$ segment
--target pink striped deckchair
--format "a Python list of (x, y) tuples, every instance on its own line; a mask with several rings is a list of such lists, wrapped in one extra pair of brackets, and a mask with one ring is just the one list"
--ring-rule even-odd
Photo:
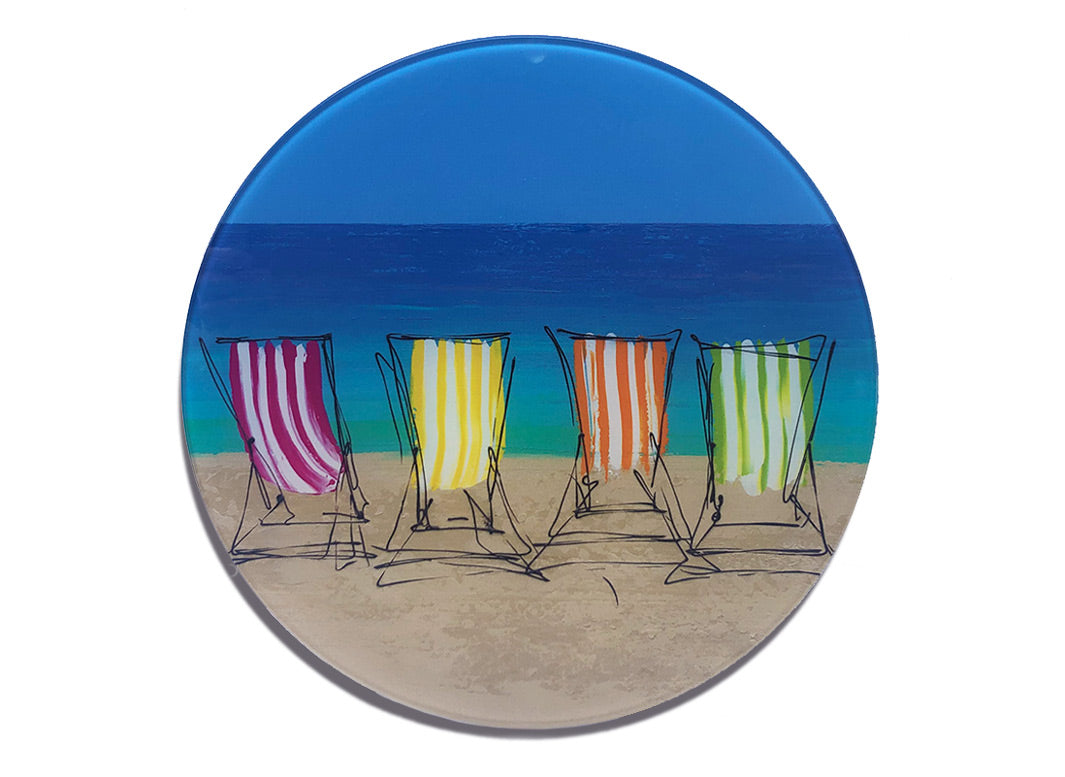
[[(613, 561), (624, 558), (630, 563), (708, 566), (687, 555), (691, 535), (664, 460), (668, 426), (667, 409), (674, 356), (681, 332), (677, 330), (654, 336), (595, 335), (545, 327), (562, 364), (578, 438), (574, 463), (557, 514), (535, 562), (543, 569), (568, 563)], [(633, 479), (619, 476), (631, 471)]]
[[(250, 460), (249, 478), (243, 512), (229, 552), (238, 563), (262, 558), (334, 556), (337, 567), (356, 558), (369, 559), (362, 533), (366, 501), (355, 473), (349, 433), (336, 398), (331, 335), (309, 337), (285, 337), (272, 339), (218, 338), (217, 343), (229, 345), (229, 390), (204, 341), (199, 341), (212, 377), (235, 421)], [(248, 518), (255, 502), (252, 497), (253, 483), (264, 511), (256, 520)], [(335, 421), (335, 429), (325, 403), (326, 384), (331, 395)], [(327, 496), (328, 504), (301, 498)], [(262, 531), (270, 527), (287, 527), (290, 532)], [(291, 508), (299, 500), (300, 516)]]

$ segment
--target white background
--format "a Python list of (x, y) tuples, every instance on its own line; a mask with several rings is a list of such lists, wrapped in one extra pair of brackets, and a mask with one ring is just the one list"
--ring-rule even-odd
[[(453, 0), (447, 3), (61, 3), (6, 10), (0, 32), (3, 81), (2, 171), (4, 377), (0, 575), (3, 619), (0, 758), (6, 772), (321, 773), (547, 774), (564, 773), (688, 774), (1035, 773), (1060, 769), (1063, 536), (1060, 336), (1062, 167), (1060, 22), (1049, 3), (601, 3), (545, 0), (516, 4)], [(553, 34), (603, 41), (661, 59), (711, 84), (760, 120), (790, 150), (820, 188), (842, 225), (862, 269), (877, 329), (881, 371), (880, 415), (870, 474), (842, 548), (806, 605), (754, 658), (699, 695), (635, 722), (562, 737), (496, 736), (434, 723), (354, 694), (325, 668), (295, 654), (248, 605), (219, 562), (187, 481), (179, 414), (179, 350), (189, 295), (212, 230), (243, 179), (277, 138), (317, 103), (356, 78), (397, 58), (444, 43), (499, 34)]]

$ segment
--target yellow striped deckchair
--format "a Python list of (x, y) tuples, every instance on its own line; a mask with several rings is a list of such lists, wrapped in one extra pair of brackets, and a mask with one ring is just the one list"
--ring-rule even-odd
[[(705, 440), (709, 459), (707, 494), (692, 538), (695, 549), (708, 548), (712, 530), (722, 525), (738, 525), (722, 519), (723, 487), (736, 483), (747, 496), (757, 497), (767, 492), (779, 493), (783, 502), (793, 506), (791, 519), (774, 518), (770, 510), (763, 519), (745, 521), (743, 525), (788, 526), (813, 525), (820, 536), (819, 552), (831, 552), (824, 535), (813, 472), (812, 445), (829, 363), (835, 346), (823, 334), (792, 341), (706, 343), (692, 336), (700, 350), (697, 371), (703, 412)], [(812, 489), (814, 501), (808, 507), (799, 499), (800, 488), (808, 486)]]
[(458, 489), (477, 485), (489, 475), (490, 451), (494, 450), (497, 458), (502, 455), (504, 443), (504, 392), (503, 369), (508, 341), (501, 337), (485, 338), (413, 339), (410, 364), (409, 395), (417, 449), (420, 453), (428, 489)]
[[(383, 571), (379, 586), (430, 578), (435, 575), (422, 569), (404, 578), (396, 570), (409, 568), (412, 562), (436, 561), (457, 567), (514, 571), (537, 576), (523, 559), (533, 548), (518, 531), (502, 485), (499, 466), (505, 444), (505, 414), (515, 361), (508, 359), (510, 339), (507, 333), (436, 337), (392, 334), (388, 336), (389, 356), (376, 356), (386, 385), (395, 385), (395, 403), (389, 398), (400, 443), (412, 456), (409, 488), (386, 548), (395, 552), (391, 561), (379, 566)], [(448, 507), (447, 494), (457, 492), (460, 499), (451, 498)]]

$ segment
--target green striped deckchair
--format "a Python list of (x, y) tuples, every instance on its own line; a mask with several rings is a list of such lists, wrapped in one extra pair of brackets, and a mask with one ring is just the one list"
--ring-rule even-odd
[[(813, 468), (812, 445), (833, 346), (823, 334), (792, 341), (705, 343), (692, 335), (700, 350), (697, 372), (709, 464), (706, 495), (692, 537), (693, 551), (723, 552), (714, 546), (714, 530), (725, 525), (739, 525), (727, 520), (723, 490), (731, 484), (734, 493), (754, 497), (775, 493), (791, 509), (789, 516), (769, 507), (758, 511), (759, 519), (744, 521), (744, 525), (788, 526), (813, 526), (819, 536), (819, 545), (808, 553), (832, 552), (824, 536)], [(813, 502), (805, 505), (799, 494), (808, 491), (813, 494)], [(773, 546), (756, 549), (773, 552)]]

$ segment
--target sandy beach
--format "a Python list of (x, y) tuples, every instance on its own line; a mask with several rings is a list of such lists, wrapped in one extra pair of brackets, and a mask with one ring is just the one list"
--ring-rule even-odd
[[(553, 546), (541, 553), (546, 581), (529, 575), (492, 572), (478, 574), (433, 562), (435, 579), (380, 588), (380, 565), (392, 557), (383, 548), (394, 528), (410, 465), (394, 454), (356, 454), (357, 472), (368, 501), (364, 537), (376, 559), (352, 562), (337, 572), (332, 559), (289, 558), (254, 560), (237, 568), (277, 620), (318, 656), (363, 685), (391, 699), (440, 716), (469, 723), (524, 728), (572, 726), (607, 720), (654, 706), (707, 681), (751, 650), (793, 610), (817, 580), (830, 556), (737, 553), (714, 558), (725, 571), (666, 586), (676, 547), (667, 543), (578, 546), (559, 554)], [(538, 547), (545, 543), (573, 462), (559, 457), (503, 457), (501, 470), (518, 529)], [(247, 459), (241, 453), (192, 457), (203, 500), (227, 550), (240, 518), (248, 475)], [(816, 473), (827, 541), (835, 548), (852, 512), (865, 471), (865, 464), (818, 463)], [(705, 457), (666, 458), (685, 517), (694, 524), (705, 492)], [(797, 546), (818, 539), (809, 528), (781, 530), (794, 535)], [(726, 490), (726, 507), (739, 511), (745, 499)], [(791, 512), (777, 501), (781, 517)], [(610, 484), (623, 491), (629, 481)]]

